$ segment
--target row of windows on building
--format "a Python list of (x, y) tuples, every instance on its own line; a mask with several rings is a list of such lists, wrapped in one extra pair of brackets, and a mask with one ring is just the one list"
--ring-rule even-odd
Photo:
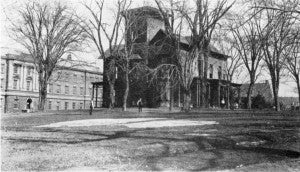
[[(64, 107), (62, 108), (66, 110), (73, 109), (83, 109), (84, 107), (84, 103), (82, 102), (77, 103), (75, 102), (64, 102)], [(48, 104), (48, 110), (62, 110), (61, 101), (56, 101), (56, 102), (55, 107), (54, 105), (53, 107), (53, 103), (55, 103), (55, 102), (51, 101), (49, 101)], [(19, 104), (16, 100), (13, 106), (14, 109), (18, 109), (19, 108)], [(3, 100), (1, 97), (1, 104), (3, 107)], [(69, 107), (71, 103), (72, 107)], [(79, 107), (76, 106), (80, 105), (79, 106)]]
[[(53, 78), (55, 81), (55, 79), (67, 81), (71, 80), (75, 82), (77, 82), (79, 80), (84, 81), (85, 79), (84, 75), (80, 75), (80, 77), (79, 79), (79, 75), (75, 74), (71, 74), (67, 72), (64, 72), (64, 75), (63, 72), (59, 71), (58, 73), (57, 71), (57, 75), (56, 77), (58, 78)], [(89, 79), (90, 82), (99, 81), (99, 77), (97, 76), (93, 77), (95, 76), (90, 76)]]
[[(227, 79), (227, 75), (225, 74), (222, 75), (222, 67), (220, 66), (218, 66), (218, 79), (221, 79), (226, 80)], [(213, 79), (211, 78), (213, 78), (213, 74), (214, 68), (212, 64), (210, 64), (209, 71), (210, 71), (209, 76), (209, 78)]]
[[(48, 93), (62, 94), (69, 95), (78, 95), (78, 92), (80, 96), (81, 95), (84, 95), (84, 88), (83, 86), (79, 87), (79, 92), (77, 86), (74, 85), (72, 88), (72, 90), (70, 90), (70, 86), (69, 85), (65, 85), (64, 92), (62, 92), (62, 88), (61, 84), (56, 84), (56, 88), (55, 91), (53, 90), (54, 84), (49, 84), (49, 89)], [(27, 80), (26, 83), (26, 91), (32, 91), (32, 82), (31, 80)], [(13, 88), (14, 90), (18, 90), (19, 88), (19, 79), (14, 79), (13, 82)], [(2, 77), (1, 82), (1, 88), (4, 88), (4, 80)], [(89, 90), (89, 95), (92, 95), (92, 88), (90, 85)]]
[[(60, 101), (56, 101), (56, 106), (53, 107), (53, 103), (54, 102), (50, 101), (48, 103), (48, 110), (61, 110), (61, 103)], [(64, 102), (64, 109), (66, 110), (70, 109), (69, 104), (72, 103), (72, 105), (71, 109), (77, 109), (76, 104), (78, 105), (78, 103), (74, 102)], [(83, 102), (79, 102), (79, 109), (83, 109), (84, 108), (84, 104)]]
[[(18, 90), (19, 88), (19, 79), (13, 79), (13, 88), (14, 90)], [(26, 83), (26, 89), (27, 91), (31, 91), (32, 89), (32, 80), (27, 80)], [(1, 89), (5, 88), (4, 87), (5, 81), (4, 83), (4, 78), (1, 78)]]
[[(81, 75), (79, 79), (79, 76), (76, 74), (72, 74), (72, 78), (71, 75), (69, 72), (64, 72), (58, 71), (57, 73), (57, 77), (61, 79), (71, 79), (75, 81), (78, 81), (78, 79), (84, 80), (84, 75)], [(19, 74), (20, 72), (21, 65), (17, 64), (14, 64), (13, 70), (13, 74)], [(35, 67), (30, 66), (26, 67), (27, 69), (27, 76), (32, 76), (34, 68)], [(94, 77), (95, 76), (90, 76), (90, 81), (99, 81), (99, 77), (98, 76)], [(5, 65), (6, 64), (2, 64), (1, 69), (2, 73), (4, 73)]]
[[(60, 103), (65, 103), (63, 104), (63, 108), (64, 110), (75, 109), (83, 109), (84, 107), (84, 103), (82, 102), (70, 102), (64, 101), (66, 102), (56, 101), (48, 101), (48, 110), (62, 110), (61, 107), (62, 109), (62, 104)], [(80, 107), (77, 107), (78, 106)]]
[[(50, 83), (52, 84), (49, 84), (49, 93), (61, 94), (70, 95), (77, 95), (78, 93), (78, 89), (79, 88), (79, 95), (83, 95), (85, 94), (84, 92), (84, 88), (83, 86), (79, 87), (78, 88), (77, 87), (75, 84), (71, 89), (69, 85), (65, 85), (64, 90), (64, 92), (62, 92), (62, 88), (61, 84), (55, 84), (55, 91), (54, 88), (54, 84)], [(92, 87), (90, 84), (89, 91), (89, 95), (92, 95)]]

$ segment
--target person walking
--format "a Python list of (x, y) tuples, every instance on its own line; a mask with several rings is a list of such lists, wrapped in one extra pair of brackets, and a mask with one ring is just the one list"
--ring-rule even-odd
[(32, 100), (30, 96), (28, 97), (26, 103), (27, 101), (27, 108), (28, 112), (31, 112), (31, 106)]
[(137, 104), (139, 112), (142, 112), (142, 98), (140, 98), (137, 102)]
[(90, 110), (89, 114), (92, 115), (94, 106), (93, 99), (91, 99), (90, 104)]

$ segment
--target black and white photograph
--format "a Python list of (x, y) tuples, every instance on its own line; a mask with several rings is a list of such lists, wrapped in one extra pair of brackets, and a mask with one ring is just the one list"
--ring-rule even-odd
[(300, 0), (1, 0), (0, 20), (1, 96), (0, 112), (1, 120), (1, 171), (136, 171), (269, 172), (293, 172), (300, 171)]

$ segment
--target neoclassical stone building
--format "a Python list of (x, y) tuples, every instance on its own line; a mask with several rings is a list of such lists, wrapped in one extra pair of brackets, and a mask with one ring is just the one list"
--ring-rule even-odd
[[(102, 74), (99, 68), (93, 66), (81, 65), (80, 62), (69, 59), (62, 61), (59, 65), (58, 69), (53, 73), (48, 86), (48, 93), (45, 110), (47, 111), (56, 110), (66, 110), (85, 109), (89, 108), (89, 103), (93, 91), (92, 82), (98, 82), (102, 81)], [(26, 101), (29, 96), (31, 96), (33, 103), (33, 110), (37, 110), (39, 84), (38, 83), (38, 74), (33, 63), (33, 60), (26, 54), (7, 54), (1, 57), (1, 112), (20, 112), (26, 108)], [(101, 107), (102, 103), (102, 89), (101, 87), (96, 90), (98, 92), (98, 96), (93, 98), (97, 107)]]

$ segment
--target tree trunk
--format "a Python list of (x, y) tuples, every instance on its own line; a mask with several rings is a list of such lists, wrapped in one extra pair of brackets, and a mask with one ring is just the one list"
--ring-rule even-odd
[(249, 85), (249, 87), (247, 93), (247, 109), (251, 109), (252, 103), (252, 98), (251, 100), (252, 95), (252, 91), (253, 89), (254, 83), (251, 81)]
[(169, 85), (170, 97), (169, 111), (172, 111), (173, 109), (174, 101), (173, 88), (172, 86), (171, 88), (172, 84), (172, 81), (170, 81), (170, 82), (171, 86), (170, 87)]
[[(103, 89), (102, 98), (103, 102), (102, 103), (102, 107), (108, 108), (110, 104), (110, 97), (109, 92), (110, 88), (109, 87), (109, 83), (107, 75), (107, 67), (108, 66), (104, 66), (103, 71)], [(105, 59), (103, 63), (105, 65), (107, 65), (105, 64), (107, 63)]]
[(300, 102), (300, 84), (299, 75), (296, 75), (296, 80), (297, 84), (296, 82), (297, 86), (298, 94), (299, 104)]
[(109, 109), (113, 109), (115, 104), (115, 96), (114, 83), (113, 82), (109, 82), (109, 86), (110, 90), (109, 89), (110, 95), (110, 100)]
[[(128, 70), (129, 69), (127, 68), (125, 72), (125, 90), (123, 98), (123, 111), (126, 111), (127, 109), (127, 102), (129, 91), (129, 77)], [(127, 65), (127, 67), (130, 67), (128, 65)]]
[(191, 96), (190, 90), (186, 90), (185, 88), (184, 93), (184, 97), (183, 110), (185, 111), (189, 111), (190, 110)]
[(207, 88), (207, 80), (208, 64), (208, 51), (205, 51), (204, 54), (204, 66), (203, 79), (202, 86), (204, 99), (203, 100), (203, 107), (207, 108), (209, 107), (208, 100), (209, 99), (207, 91), (208, 91)]
[(273, 89), (274, 101), (275, 110), (278, 111), (280, 110), (278, 99), (279, 82), (275, 80), (277, 79), (275, 78), (273, 79), (272, 80), (272, 85)]
[(46, 100), (47, 96), (47, 81), (44, 77), (43, 79), (43, 75), (41, 74), (39, 74), (39, 95), (38, 110), (40, 111), (44, 111), (45, 107)]

